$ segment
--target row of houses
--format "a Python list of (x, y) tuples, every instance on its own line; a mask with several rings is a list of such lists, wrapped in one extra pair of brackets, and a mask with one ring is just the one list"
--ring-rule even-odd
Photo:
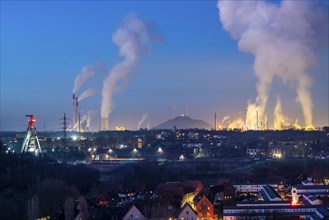
[[(316, 213), (326, 214), (329, 207), (322, 204), (321, 196), (325, 196), (329, 198), (329, 186), (316, 184), (310, 185), (302, 184), (291, 187), (291, 191), (287, 197), (281, 197), (278, 192), (279, 184), (274, 183), (270, 184), (233, 184), (229, 179), (222, 179), (217, 181), (214, 185), (204, 185), (199, 181), (166, 182), (148, 190), (142, 189), (135, 191), (130, 188), (120, 185), (116, 190), (119, 206), (128, 208), (131, 207), (124, 216), (123, 219), (189, 219), (222, 219), (226, 220), (251, 219), (268, 219), (278, 216), (282, 219), (289, 218), (327, 219)], [(145, 207), (146, 200), (148, 202), (153, 201), (153, 211), (149, 211)], [(256, 196), (253, 200), (248, 197), (241, 200), (240, 194)]]
[[(123, 217), (123, 219), (188, 219), (218, 219), (222, 214), (222, 207), (224, 203), (233, 205), (235, 197), (235, 189), (230, 180), (219, 180), (216, 184), (209, 186), (205, 186), (199, 181), (167, 182), (159, 185), (152, 191), (148, 190), (142, 193), (140, 189), (135, 191), (128, 187), (121, 185), (115, 189), (116, 203), (123, 208), (131, 206), (127, 213)], [(146, 206), (153, 206), (151, 207), (146, 208)]]

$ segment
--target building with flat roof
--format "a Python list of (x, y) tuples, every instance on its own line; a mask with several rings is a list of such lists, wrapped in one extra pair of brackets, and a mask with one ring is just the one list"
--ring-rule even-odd
[(323, 207), (325, 206), (270, 206), (238, 207), (223, 207), (223, 220), (234, 220), (245, 219), (249, 217), (254, 217), (251, 219), (265, 219), (270, 216), (280, 217), (298, 217), (312, 219), (322, 219), (320, 220), (328, 219), (329, 215), (329, 206)]
[(274, 188), (268, 185), (265, 185), (261, 191), (260, 190), (260, 195), (263, 199), (265, 201), (282, 201), (282, 199), (274, 189)]
[(275, 183), (269, 184), (263, 183), (265, 184), (251, 184), (245, 183), (247, 184), (233, 184), (233, 187), (235, 187), (237, 192), (247, 192), (245, 193), (252, 192), (260, 192), (263, 188), (263, 187), (267, 185), (272, 187), (277, 188), (278, 186), (279, 185)]

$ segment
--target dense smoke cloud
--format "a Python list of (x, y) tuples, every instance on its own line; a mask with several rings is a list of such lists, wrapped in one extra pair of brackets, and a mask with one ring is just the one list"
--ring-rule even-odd
[(88, 81), (92, 79), (96, 72), (95, 68), (92, 66), (84, 66), (81, 70), (79, 74), (76, 77), (74, 82), (73, 93), (74, 94), (78, 92), (82, 86), (88, 82)]
[(231, 34), (232, 38), (238, 41), (238, 48), (242, 51), (254, 55), (255, 59), (253, 67), (256, 76), (258, 80), (257, 89), (257, 96), (255, 102), (249, 103), (246, 115), (246, 125), (253, 129), (256, 127), (256, 111), (258, 111), (259, 120), (264, 122), (266, 117), (266, 109), (269, 91), (274, 77), (278, 77), (286, 84), (288, 83), (294, 85), (297, 96), (296, 99), (301, 105), (306, 126), (313, 126), (313, 115), (312, 111), (313, 105), (310, 90), (312, 83), (311, 78), (307, 75), (307, 71), (316, 61), (316, 57), (315, 50), (320, 43), (325, 42), (328, 38), (328, 14), (311, 2), (301, 1), (283, 1), (279, 4), (276, 4), (263, 1), (219, 1), (218, 5), (220, 20), (225, 30)]
[(120, 91), (122, 84), (126, 84), (128, 82), (128, 78), (135, 73), (137, 66), (142, 54), (143, 54), (147, 51), (146, 46), (149, 43), (154, 42), (160, 39), (158, 35), (154, 32), (153, 28), (149, 22), (140, 19), (134, 15), (130, 15), (124, 19), (119, 27), (112, 36), (112, 40), (114, 44), (118, 46), (120, 55), (123, 57), (123, 61), (115, 65), (109, 73), (107, 78), (103, 81), (102, 97), (101, 108), (102, 126), (102, 130), (108, 130), (108, 116), (112, 109), (112, 98), (114, 93)]

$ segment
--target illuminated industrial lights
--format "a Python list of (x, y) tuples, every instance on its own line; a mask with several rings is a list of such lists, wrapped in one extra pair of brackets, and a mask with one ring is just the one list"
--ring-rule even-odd
[(113, 151), (111, 148), (107, 151), (110, 153), (114, 152)]
[(135, 147), (133, 150), (134, 154), (135, 153), (138, 151)]
[(185, 159), (183, 155), (180, 155), (179, 158), (180, 161), (183, 161)]
[(161, 147), (159, 147), (158, 152), (160, 153), (164, 152), (163, 151)]
[(79, 138), (76, 136), (72, 136), (72, 140), (75, 141)]
[(275, 158), (280, 158), (278, 159), (282, 158), (282, 154), (280, 153), (274, 153), (273, 156)]
[(297, 206), (298, 204), (296, 201), (292, 200), (291, 205), (292, 206)]

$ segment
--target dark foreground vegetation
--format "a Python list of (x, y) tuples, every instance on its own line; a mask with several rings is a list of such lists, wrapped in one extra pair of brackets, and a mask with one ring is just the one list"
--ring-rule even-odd
[(0, 219), (29, 219), (31, 214), (36, 211), (42, 216), (58, 215), (62, 215), (64, 206), (66, 200), (73, 202), (79, 198), (79, 195), (86, 195), (97, 183), (100, 176), (98, 171), (84, 165), (69, 165), (65, 163), (60, 164), (50, 160), (45, 156), (42, 158), (36, 158), (30, 155), (4, 154), (0, 154)]

